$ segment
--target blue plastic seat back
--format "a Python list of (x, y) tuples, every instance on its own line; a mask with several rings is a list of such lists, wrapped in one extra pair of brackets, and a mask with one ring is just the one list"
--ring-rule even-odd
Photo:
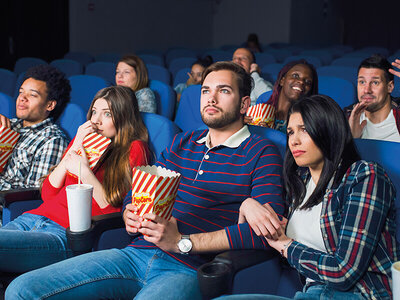
[(157, 113), (171, 120), (172, 120), (175, 112), (176, 98), (176, 94), (172, 87), (168, 85), (163, 82), (155, 80), (150, 80), (150, 84), (149, 86), (151, 90), (155, 93), (157, 100)]
[(397, 224), (396, 229), (396, 236), (398, 243), (400, 240), (400, 172), (400, 143), (395, 142), (391, 142), (379, 140), (363, 139), (355, 139), (355, 143), (360, 154), (361, 158), (367, 161), (374, 161), (378, 163), (385, 169), (387, 173), (394, 185), (396, 189), (396, 219)]
[(148, 130), (149, 138), (149, 145), (150, 149), (154, 155), (154, 159), (153, 164), (163, 150), (171, 144), (173, 139), (175, 135), (181, 131), (175, 123), (168, 119), (162, 116), (156, 114), (140, 112), (144, 123)]
[(400, 78), (396, 76), (394, 76), (394, 88), (391, 94), (394, 97), (400, 97)]
[(16, 99), (17, 98), (19, 94), (19, 90), (23, 82), (25, 76), (25, 72), (21, 72), (23, 73), (20, 73), (17, 77), (15, 85), (14, 95), (14, 99)]
[(146, 66), (148, 71), (148, 76), (150, 80), (156, 80), (161, 81), (168, 85), (170, 84), (171, 80), (171, 75), (169, 71), (165, 68), (157, 65), (153, 65), (149, 64)]
[(39, 65), (43, 65), (41, 64), (47, 65), (47, 62), (44, 60), (39, 58), (31, 57), (22, 57), (17, 60), (14, 67), (14, 72), (17, 76), (21, 73), (26, 71), (30, 68)]
[(333, 56), (331, 52), (327, 50), (320, 49), (318, 50), (305, 50), (299, 53), (300, 56), (304, 55), (305, 56), (311, 56), (318, 57), (323, 65), (328, 65), (332, 62), (333, 58)]
[(73, 51), (65, 54), (64, 57), (65, 59), (69, 59), (74, 60), (80, 63), (84, 66), (85, 66), (94, 61), (94, 60), (93, 56), (86, 52), (83, 52)]
[(140, 54), (139, 56), (147, 66), (147, 64), (158, 65), (164, 67), (165, 67), (164, 60), (162, 56), (161, 55), (149, 54)]
[(201, 118), (200, 107), (201, 85), (192, 85), (187, 88), (183, 91), (175, 118), (175, 122), (182, 131), (188, 131), (195, 130), (201, 128), (208, 128), (203, 122)]
[(271, 90), (266, 92), (265, 92), (258, 97), (256, 103), (256, 104), (265, 103), (268, 101), (271, 96), (273, 91)]
[(203, 57), (204, 57), (208, 55), (212, 56), (213, 62), (222, 61), (231, 61), (233, 53), (227, 51), (215, 49), (216, 50), (209, 50), (203, 53), (202, 56)]
[(269, 48), (264, 52), (266, 52), (274, 56), (277, 62), (279, 63), (283, 62), (286, 58), (292, 55), (292, 54), (289, 50), (285, 49), (277, 49)]
[(196, 58), (190, 57), (182, 57), (174, 59), (170, 62), (170, 63), (168, 68), (173, 77), (174, 77), (177, 72), (181, 69), (186, 68), (191, 68), (192, 64), (196, 61)]
[(58, 60), (54, 60), (49, 64), (55, 67), (64, 73), (65, 73), (66, 77), (70, 77), (70, 76), (83, 74), (83, 66), (80, 62), (70, 59), (56, 59)]
[(273, 83), (275, 82), (280, 71), (284, 65), (285, 64), (278, 63), (274, 63), (272, 64), (267, 64), (263, 66), (261, 66), (260, 65), (262, 74), (268, 74), (270, 75), (271, 83)]
[(286, 64), (292, 61), (301, 60), (299, 59), (304, 59), (311, 64), (316, 68), (322, 66), (322, 62), (321, 62), (320, 58), (313, 56), (302, 55), (299, 55), (295, 56), (290, 56), (285, 59), (283, 63), (284, 64)]
[(8, 95), (1, 92), (0, 93), (0, 113), (8, 118), (12, 118), (15, 117), (15, 108), (16, 104), (14, 100)]
[(273, 55), (268, 53), (263, 52), (261, 53), (255, 53), (256, 62), (260, 67), (265, 65), (268, 64), (276, 63), (276, 59)]
[(115, 85), (116, 64), (111, 62), (96, 61), (96, 62), (91, 63), (86, 66), (85, 73), (86, 75), (90, 75), (100, 77), (107, 81), (109, 85)]
[(175, 87), (179, 84), (182, 83), (186, 83), (189, 78), (188, 73), (192, 72), (191, 71), (191, 68), (182, 68), (184, 69), (180, 69), (175, 75), (173, 79), (173, 87)]
[(326, 76), (342, 78), (347, 80), (353, 84), (355, 87), (357, 84), (357, 79), (358, 75), (356, 67), (343, 66), (337, 65), (331, 65), (327, 66), (323, 66), (318, 68), (317, 69), (318, 76)]
[(103, 53), (95, 56), (95, 61), (102, 62), (108, 62), (116, 64), (122, 57), (121, 54), (117, 53)]
[(174, 48), (167, 50), (167, 51), (165, 55), (165, 61), (167, 66), (169, 66), (170, 63), (173, 59), (181, 57), (190, 57), (197, 58), (197, 52), (193, 50), (185, 48)]
[(76, 135), (78, 127), (83, 124), (87, 120), (86, 115), (86, 113), (80, 105), (73, 103), (68, 103), (63, 112), (58, 119), (57, 122), (64, 131), (69, 139), (72, 140), (72, 138)]
[(318, 84), (319, 94), (327, 95), (337, 102), (342, 109), (347, 106), (351, 105), (357, 101), (356, 94), (356, 89), (352, 83), (344, 79), (335, 77), (319, 76), (318, 79)]
[(10, 96), (14, 96), (15, 87), (17, 78), (14, 72), (11, 71), (6, 69), (0, 68), (0, 92), (4, 93)]
[(369, 56), (357, 56), (355, 57), (341, 57), (336, 59), (332, 61), (331, 65), (340, 66), (344, 66), (356, 68), (358, 69), (358, 67), (363, 59), (367, 58)]
[(86, 75), (76, 75), (69, 77), (72, 90), (71, 91), (71, 103), (75, 103), (81, 106), (85, 112), (87, 112), (94, 97), (99, 90), (110, 85), (102, 78), (96, 76)]

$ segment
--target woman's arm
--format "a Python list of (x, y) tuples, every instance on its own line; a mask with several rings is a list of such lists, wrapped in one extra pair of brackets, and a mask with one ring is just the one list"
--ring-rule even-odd
[(65, 181), (66, 173), (67, 169), (65, 163), (66, 158), (70, 153), (75, 152), (81, 147), (83, 143), (83, 138), (90, 133), (95, 132), (91, 121), (89, 120), (83, 124), (78, 128), (77, 133), (71, 145), (60, 162), (57, 166), (52, 172), (49, 176), (49, 181), (52, 186), (56, 188), (61, 188)]

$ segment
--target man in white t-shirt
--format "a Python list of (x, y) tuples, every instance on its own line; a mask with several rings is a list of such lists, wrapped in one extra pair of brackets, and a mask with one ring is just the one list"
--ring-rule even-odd
[(358, 72), (357, 90), (359, 103), (350, 107), (345, 110), (349, 119), (349, 124), (354, 138), (373, 139), (400, 142), (400, 112), (396, 103), (392, 100), (391, 96), (394, 86), (394, 76), (389, 71), (391, 64), (383, 57), (379, 55), (374, 55), (362, 61), (359, 67)]
[(255, 57), (253, 53), (249, 49), (245, 48), (238, 48), (233, 55), (232, 61), (237, 64), (244, 68), (247, 73), (250, 74), (254, 82), (254, 86), (251, 92), (250, 97), (251, 101), (251, 105), (255, 105), (258, 97), (262, 94), (268, 91), (272, 90), (273, 86), (271, 83), (265, 80), (260, 76), (259, 71), (260, 73), (259, 66), (255, 62)]

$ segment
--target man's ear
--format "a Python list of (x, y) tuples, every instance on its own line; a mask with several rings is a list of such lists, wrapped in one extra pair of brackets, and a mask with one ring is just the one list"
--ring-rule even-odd
[(388, 86), (388, 93), (391, 94), (394, 88), (394, 80), (390, 80), (392, 81), (389, 81)]
[(250, 106), (251, 102), (251, 100), (249, 96), (245, 96), (244, 97), (243, 96), (241, 100), (240, 113), (244, 115), (245, 115), (247, 111)]
[(46, 108), (48, 112), (50, 112), (54, 110), (56, 106), (57, 102), (56, 100), (49, 100), (48, 99)]

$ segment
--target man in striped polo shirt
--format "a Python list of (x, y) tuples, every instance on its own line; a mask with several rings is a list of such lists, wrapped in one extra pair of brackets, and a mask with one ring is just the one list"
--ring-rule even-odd
[(179, 172), (182, 176), (171, 219), (167, 220), (152, 214), (146, 214), (142, 217), (136, 215), (130, 192), (125, 199), (123, 215), (128, 233), (141, 233), (138, 237), (133, 237), (130, 245), (123, 249), (113, 249), (86, 254), (22, 275), (12, 282), (5, 294), (10, 299), (36, 299), (51, 295), (66, 299), (72, 298), (83, 299), (110, 298), (161, 299), (201, 299), (195, 270), (210, 259), (210, 255), (229, 249), (270, 249), (264, 238), (256, 235), (247, 223), (237, 224), (240, 205), (246, 198), (253, 198), (263, 204), (269, 203), (278, 214), (284, 213), (281, 181), (282, 161), (277, 149), (270, 141), (250, 133), (243, 121), (244, 114), (249, 106), (252, 80), (243, 68), (231, 62), (218, 62), (207, 68), (203, 75), (200, 109), (203, 121), (210, 129), (178, 134), (171, 145), (160, 155), (157, 165)]

